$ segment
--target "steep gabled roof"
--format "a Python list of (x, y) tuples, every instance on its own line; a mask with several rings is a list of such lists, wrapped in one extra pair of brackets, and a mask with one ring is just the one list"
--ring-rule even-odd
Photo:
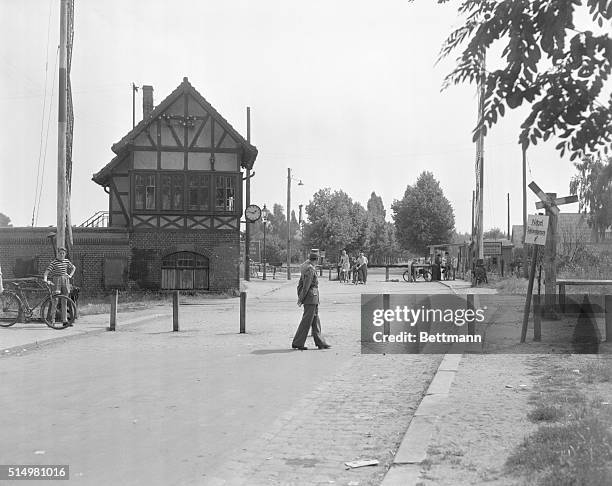
[(112, 159), (108, 164), (97, 173), (93, 175), (92, 180), (101, 185), (105, 185), (106, 180), (114, 167), (121, 161), (131, 142), (173, 103), (181, 96), (186, 93), (191, 95), (195, 100), (199, 102), (215, 121), (221, 125), (234, 139), (238, 141), (241, 147), (240, 160), (241, 166), (247, 169), (252, 169), (253, 165), (258, 153), (257, 148), (251, 144), (234, 129), (231, 125), (189, 82), (187, 77), (183, 77), (183, 82), (152, 111), (150, 115), (141, 121), (119, 141), (112, 145), (111, 149), (117, 156)]

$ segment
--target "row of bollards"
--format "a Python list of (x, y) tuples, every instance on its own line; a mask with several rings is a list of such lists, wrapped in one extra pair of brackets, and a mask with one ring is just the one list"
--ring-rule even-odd
[[(117, 317), (118, 295), (118, 290), (115, 290), (111, 297), (110, 321), (108, 331), (116, 331)], [(173, 294), (173, 332), (179, 332), (179, 291), (175, 291)]]
[[(110, 314), (109, 331), (115, 331), (117, 322), (118, 291), (117, 289), (111, 296), (111, 307)], [(246, 333), (246, 308), (247, 292), (240, 292), (240, 333)], [(175, 291), (173, 294), (173, 332), (179, 332), (179, 291)]]

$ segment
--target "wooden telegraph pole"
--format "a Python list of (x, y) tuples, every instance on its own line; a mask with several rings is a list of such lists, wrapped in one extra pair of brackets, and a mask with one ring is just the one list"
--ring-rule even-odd
[(68, 12), (68, 0), (60, 0), (60, 44), (59, 67), (58, 110), (58, 159), (57, 182), (57, 221), (56, 244), (56, 251), (60, 248), (65, 248), (65, 243), (67, 195), (66, 167), (67, 127), (67, 48)]
[[(476, 143), (476, 178), (475, 225), (475, 236), (477, 252), (476, 259), (484, 259), (483, 237), (484, 215), (483, 207), (484, 173), (484, 131), (482, 127), (479, 131)], [(483, 53), (481, 63), (481, 79), (479, 80), (478, 103), (478, 122), (479, 126), (484, 124), (484, 109), (485, 87), (485, 64), (486, 62), (485, 53)]]
[[(547, 206), (544, 211), (549, 218), (548, 229), (548, 236), (546, 242), (543, 260), (545, 275), (545, 291), (544, 311), (548, 318), (556, 318), (555, 306), (556, 300), (556, 265), (557, 243), (557, 227), (559, 211), (552, 210), (552, 206)], [(556, 193), (546, 193), (550, 201), (556, 200)]]
[[(526, 178), (526, 149), (523, 145), (522, 150), (522, 174), (523, 178), (522, 187), (523, 209), (523, 239), (525, 238), (527, 225), (527, 200), (526, 191), (527, 187)], [(528, 278), (527, 258), (528, 256), (528, 247), (524, 245), (523, 270), (523, 277)]]
[(511, 227), (510, 222), (510, 195), (511, 194), (507, 193), (507, 237), (509, 241), (511, 238), (510, 231)]

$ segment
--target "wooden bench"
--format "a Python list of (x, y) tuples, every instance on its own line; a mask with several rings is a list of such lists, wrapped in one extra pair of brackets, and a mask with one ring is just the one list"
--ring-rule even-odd
[(566, 311), (565, 310), (565, 306), (566, 286), (572, 285), (583, 286), (605, 285), (612, 286), (612, 280), (606, 280), (576, 279), (557, 279), (556, 284), (559, 288), (559, 302), (562, 312)]

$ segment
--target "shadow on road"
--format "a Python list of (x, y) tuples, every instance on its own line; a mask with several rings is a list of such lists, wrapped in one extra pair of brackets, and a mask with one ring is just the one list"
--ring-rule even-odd
[(288, 349), (282, 348), (284, 349), (267, 349), (255, 350), (250, 353), (252, 354), (261, 355), (274, 354), (291, 353), (296, 351), (292, 349)]

